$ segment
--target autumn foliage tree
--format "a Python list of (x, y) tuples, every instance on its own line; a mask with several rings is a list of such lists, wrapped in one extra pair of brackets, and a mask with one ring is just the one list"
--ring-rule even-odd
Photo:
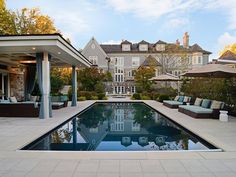
[(5, 8), (0, 8), (0, 17), (1, 21), (0, 26), (0, 34), (3, 35), (25, 34), (48, 34), (57, 33), (59, 32), (54, 25), (53, 21), (49, 16), (41, 14), (40, 10), (37, 8), (27, 9), (29, 8), (24, 8), (18, 11), (14, 12), (15, 11), (8, 10), (4, 7)]
[(147, 91), (147, 92), (151, 89), (152, 81), (151, 83), (150, 79), (155, 76), (155, 68), (151, 66), (152, 67), (148, 67), (142, 66), (135, 72), (135, 79), (137, 90), (138, 91), (142, 92), (143, 91)]
[(230, 51), (236, 54), (236, 43), (226, 46), (225, 47), (220, 53), (220, 55), (221, 55), (227, 51), (229, 50)]

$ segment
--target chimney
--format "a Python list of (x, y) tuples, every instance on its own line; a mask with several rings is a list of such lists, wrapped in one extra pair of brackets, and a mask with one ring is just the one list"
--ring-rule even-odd
[(189, 37), (188, 32), (186, 32), (184, 33), (183, 42), (183, 47), (185, 48), (189, 48)]
[(179, 46), (180, 46), (180, 42), (178, 38), (176, 41), (176, 45)]

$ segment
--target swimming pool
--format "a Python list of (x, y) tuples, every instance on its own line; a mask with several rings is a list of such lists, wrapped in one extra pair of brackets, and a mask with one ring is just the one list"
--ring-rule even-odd
[(143, 103), (96, 103), (83, 112), (68, 121), (57, 127), (38, 139), (21, 149), (24, 150), (72, 151), (156, 151), (201, 150), (210, 150), (218, 149), (201, 138), (195, 135)]

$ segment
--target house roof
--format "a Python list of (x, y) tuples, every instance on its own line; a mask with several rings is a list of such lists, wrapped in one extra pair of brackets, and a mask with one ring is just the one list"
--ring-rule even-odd
[(158, 44), (167, 44), (167, 43), (161, 40), (158, 40), (155, 44), (155, 45)]
[(142, 66), (152, 66), (156, 67), (159, 66), (163, 66), (156, 60), (157, 59), (152, 56), (150, 54), (144, 61), (141, 65)]
[(139, 44), (149, 44), (147, 41), (143, 40), (138, 43)]
[[(177, 45), (173, 43), (167, 43), (163, 41), (159, 40), (158, 42), (154, 43), (149, 43), (143, 40), (138, 43), (134, 43), (132, 44), (128, 41), (126, 40), (121, 43), (122, 44), (131, 44), (131, 50), (129, 51), (122, 51), (122, 48), (120, 44), (102, 44), (100, 45), (101, 47), (105, 52), (106, 53), (148, 53), (161, 53), (166, 52), (164, 53), (173, 52), (188, 52), (192, 53), (197, 52), (201, 52), (204, 54), (210, 54), (212, 53), (203, 49), (197, 44), (195, 44), (187, 49), (182, 46)], [(148, 51), (140, 51), (138, 47), (138, 46), (141, 42), (142, 43), (148, 44)], [(166, 46), (166, 47), (165, 51), (158, 51), (155, 49), (155, 45), (157, 44), (165, 44)]]
[(211, 52), (204, 50), (197, 44), (193, 44), (195, 45), (190, 46), (190, 51), (195, 52), (201, 52), (205, 54), (211, 54)]
[(125, 40), (120, 43), (122, 44), (133, 44), (127, 40)]
[(234, 53), (229, 50), (228, 50), (222, 54), (219, 58), (219, 59), (224, 60), (236, 60), (236, 54)]
[(0, 60), (2, 57), (5, 61), (10, 62), (14, 61), (18, 62), (23, 62), (35, 59), (37, 53), (46, 52), (50, 54), (52, 58), (51, 59), (51, 63), (57, 65), (66, 64), (71, 66), (72, 65), (80, 67), (90, 67), (92, 63), (82, 54), (59, 34), (33, 34), (29, 35), (0, 35)]

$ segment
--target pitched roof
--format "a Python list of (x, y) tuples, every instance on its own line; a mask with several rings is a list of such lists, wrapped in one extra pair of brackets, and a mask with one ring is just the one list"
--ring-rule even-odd
[(236, 54), (232, 52), (229, 50), (228, 50), (222, 54), (219, 58), (219, 59), (226, 60), (236, 60)]
[(133, 44), (127, 40), (125, 40), (120, 43), (122, 44)]
[[(179, 46), (173, 43), (165, 43), (165, 42), (160, 40), (156, 43), (147, 43), (148, 45), (148, 51), (140, 51), (138, 45), (142, 42), (142, 43), (147, 41), (142, 40), (141, 42), (137, 43), (132, 43), (134, 44), (129, 43), (129, 41), (125, 40), (122, 44), (131, 44), (131, 50), (129, 51), (122, 51), (122, 48), (120, 44), (102, 44), (100, 45), (101, 47), (105, 52), (106, 53), (155, 53), (166, 52), (164, 53), (173, 52), (191, 52), (189, 53), (196, 52), (201, 52), (204, 54), (210, 54), (212, 53), (201, 48), (198, 44), (194, 44), (194, 45), (189, 47), (188, 49), (183, 47), (184, 46)], [(165, 51), (156, 51), (155, 46), (157, 44), (166, 44)]]
[(193, 44), (195, 45), (190, 46), (190, 51), (195, 52), (201, 52), (205, 54), (211, 54), (211, 52), (204, 50), (197, 44)]
[(150, 54), (144, 61), (141, 65), (142, 66), (152, 66), (156, 67), (159, 66), (163, 66), (156, 60), (157, 59), (152, 56)]
[(155, 45), (158, 44), (167, 44), (167, 43), (161, 40), (158, 40), (155, 44)]
[(138, 43), (139, 44), (149, 44), (147, 41), (143, 40)]

